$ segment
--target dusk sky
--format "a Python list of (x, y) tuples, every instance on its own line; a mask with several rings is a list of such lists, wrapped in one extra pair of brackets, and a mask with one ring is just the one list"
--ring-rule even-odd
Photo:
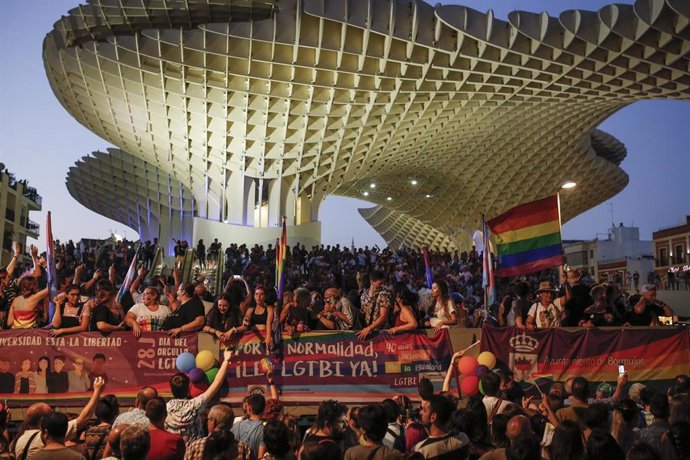
[[(43, 66), (41, 53), (43, 37), (52, 29), (54, 22), (78, 4), (78, 0), (1, 0), (0, 24), (0, 160), (19, 179), (26, 179), (43, 196), (43, 211), (31, 213), (30, 218), (42, 225), (39, 247), (44, 248), (45, 213), (49, 210), (53, 212), (53, 234), (56, 239), (105, 238), (114, 232), (136, 240), (135, 231), (86, 209), (69, 195), (65, 185), (66, 172), (80, 157), (113, 146), (78, 123), (58, 102), (49, 86)], [(652, 232), (661, 228), (683, 224), (690, 213), (690, 148), (688, 143), (690, 128), (690, 104), (686, 101), (642, 101), (626, 107), (605, 121), (599, 128), (613, 135), (627, 146), (628, 154), (621, 167), (630, 177), (629, 185), (618, 195), (565, 224), (563, 230), (563, 239), (591, 239), (606, 233), (612, 222), (638, 226), (643, 239), (651, 239)], [(322, 239), (325, 244), (339, 243), (349, 245), (353, 238), (358, 246), (377, 244), (384, 247), (383, 239), (357, 214), (356, 208), (371, 206), (364, 201), (330, 196), (321, 207)], [(537, 12), (545, 10), (554, 16), (565, 10), (575, 8), (595, 10), (610, 2), (589, 0), (527, 0), (521, 1), (477, 0), (473, 1), (441, 2), (463, 4), (482, 11), (493, 8), (497, 18), (505, 18), (508, 12), (515, 9)], [(535, 171), (535, 175), (548, 172)]]

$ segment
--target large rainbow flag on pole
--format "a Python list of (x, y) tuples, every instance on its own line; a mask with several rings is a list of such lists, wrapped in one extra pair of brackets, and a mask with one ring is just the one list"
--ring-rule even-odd
[(496, 275), (500, 277), (516, 276), (531, 273), (562, 264), (563, 260), (561, 244), (561, 232), (559, 198), (557, 194), (552, 196), (515, 207), (486, 222), (497, 241), (497, 251), (499, 266)]
[(276, 248), (276, 271), (275, 282), (277, 290), (277, 295), (279, 300), (282, 300), (285, 288), (286, 278), (287, 247), (286, 219), (284, 216), (282, 222), (282, 229), (281, 236)]

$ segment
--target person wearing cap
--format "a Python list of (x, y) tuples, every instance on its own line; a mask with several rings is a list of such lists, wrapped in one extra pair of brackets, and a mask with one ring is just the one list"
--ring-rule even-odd
[(597, 387), (595, 393), (595, 399), (599, 400), (607, 398), (610, 398), (613, 392), (613, 388), (610, 384), (606, 382), (601, 382)]
[(565, 304), (569, 297), (569, 290), (566, 288), (566, 295), (554, 299), (556, 290), (552, 282), (548, 281), (541, 281), (537, 293), (539, 300), (530, 307), (527, 318), (526, 327), (529, 331), (538, 328), (547, 328), (560, 327), (565, 316)]
[(645, 316), (653, 316), (651, 323), (655, 323), (657, 317), (662, 316), (673, 317), (675, 322), (676, 318), (673, 310), (666, 304), (662, 301), (656, 298), (657, 290), (655, 285), (651, 284), (644, 284), (641, 289), (641, 297), (637, 303), (631, 308), (635, 315)]

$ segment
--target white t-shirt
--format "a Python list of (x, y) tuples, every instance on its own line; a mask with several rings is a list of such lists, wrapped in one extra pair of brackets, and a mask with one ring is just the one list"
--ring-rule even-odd
[(150, 310), (144, 303), (137, 303), (131, 307), (128, 313), (133, 313), (136, 317), (138, 323), (143, 331), (153, 331), (160, 330), (164, 319), (171, 313), (168, 307), (163, 305), (159, 305), (157, 310), (155, 311)]
[(535, 325), (539, 328), (546, 328), (561, 327), (561, 323), (564, 317), (564, 307), (561, 303), (561, 299), (559, 298), (554, 300), (551, 304), (545, 307), (540, 303), (542, 302), (535, 303), (531, 306), (528, 313), (528, 317), (532, 317), (535, 318)]
[(447, 321), (452, 319), (452, 314), (456, 312), (456, 305), (452, 299), (448, 299), (446, 306), (447, 310), (443, 308), (442, 301), (438, 300), (434, 307), (434, 311), (435, 317), (442, 321)]

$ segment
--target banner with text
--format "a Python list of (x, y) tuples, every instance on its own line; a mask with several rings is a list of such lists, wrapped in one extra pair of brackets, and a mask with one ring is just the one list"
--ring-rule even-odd
[(0, 335), (0, 399), (7, 399), (21, 405), (49, 399), (57, 403), (79, 402), (89, 397), (93, 379), (99, 376), (106, 378), (106, 393), (112, 393), (126, 400), (135, 396), (141, 386), (151, 385), (164, 392), (169, 392), (168, 378), (176, 372), (176, 359), (179, 354), (186, 351), (197, 353), (197, 334), (186, 334), (176, 338), (162, 332), (144, 332), (138, 339), (130, 332), (118, 332), (105, 336), (99, 333), (84, 333), (55, 337), (47, 330), (34, 329), (19, 331), (3, 331)]
[(229, 398), (240, 401), (250, 391), (266, 392), (265, 365), (270, 360), (274, 370), (274, 379), (283, 392), (281, 400), (288, 402), (319, 402), (325, 399), (336, 399), (343, 402), (356, 402), (379, 401), (392, 394), (406, 394), (416, 395), (418, 379), (425, 375), (440, 386), (451, 358), (451, 347), (447, 329), (432, 338), (423, 333), (411, 333), (394, 336), (384, 333), (360, 341), (353, 332), (312, 332), (293, 337), (283, 335), (282, 357), (268, 356), (264, 345), (255, 334), (245, 334), (236, 345), (236, 355), (228, 373)]
[(557, 329), (542, 329), (534, 331), (523, 331), (514, 327), (505, 328), (485, 326), (482, 332), (481, 351), (492, 351), (501, 365), (514, 371), (516, 381), (530, 383), (540, 378), (547, 378), (558, 381), (563, 381), (570, 377), (583, 376), (592, 381), (616, 381), (618, 374), (618, 365), (624, 365), (630, 381), (664, 380), (670, 379), (679, 374), (686, 373), (690, 356), (688, 331), (682, 328), (608, 329), (584, 329), (573, 332)]

